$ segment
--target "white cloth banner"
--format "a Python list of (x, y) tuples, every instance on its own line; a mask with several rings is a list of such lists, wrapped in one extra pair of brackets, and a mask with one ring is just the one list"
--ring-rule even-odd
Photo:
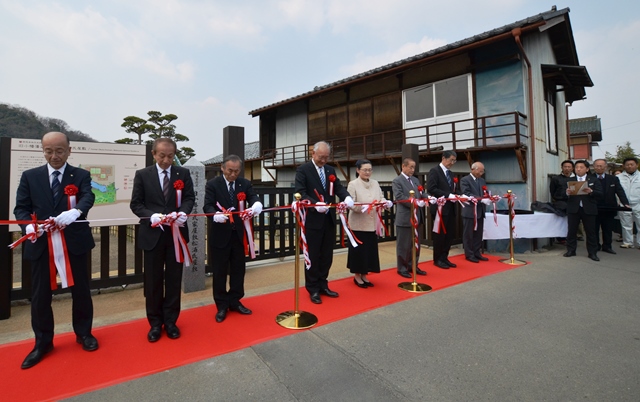
[[(566, 237), (568, 226), (566, 217), (561, 217), (551, 213), (534, 212), (533, 214), (516, 214), (514, 221), (514, 225), (516, 229), (517, 238), (541, 238)], [(509, 215), (497, 214), (498, 222), (498, 227), (493, 223), (493, 214), (486, 213), (483, 235), (483, 240), (488, 240), (509, 239)]]

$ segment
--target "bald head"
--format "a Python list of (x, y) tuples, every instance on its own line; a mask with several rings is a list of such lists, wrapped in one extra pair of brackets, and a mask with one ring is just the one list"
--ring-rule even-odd
[(471, 173), (474, 177), (479, 178), (484, 174), (485, 170), (483, 163), (479, 162), (474, 162), (471, 167)]
[(70, 142), (66, 134), (59, 132), (48, 132), (41, 138), (42, 146), (45, 158), (51, 167), (57, 170), (64, 166), (71, 152)]

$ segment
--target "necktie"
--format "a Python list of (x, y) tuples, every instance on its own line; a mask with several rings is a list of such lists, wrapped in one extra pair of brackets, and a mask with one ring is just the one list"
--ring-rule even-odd
[(453, 182), (450, 170), (447, 170), (446, 173), (447, 180), (450, 188), (453, 188)]
[(324, 170), (325, 169), (321, 168), (319, 169), (319, 173), (321, 181), (324, 190), (325, 188), (326, 190), (326, 181), (325, 177)]
[(61, 173), (57, 170), (52, 173), (54, 177), (53, 178), (51, 186), (52, 191), (54, 200), (58, 198), (57, 197), (59, 193), (61, 185), (59, 180), (58, 178)]
[(163, 182), (163, 193), (165, 200), (168, 200), (169, 196), (169, 179), (167, 170), (163, 170), (164, 177)]
[(411, 188), (413, 189), (415, 188), (411, 179), (411, 177), (407, 177), (407, 179)]
[(234, 182), (229, 182), (229, 194), (232, 206), (235, 206), (235, 195), (234, 186)]

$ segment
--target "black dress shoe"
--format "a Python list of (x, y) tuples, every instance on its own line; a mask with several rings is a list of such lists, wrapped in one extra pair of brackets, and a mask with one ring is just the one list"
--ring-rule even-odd
[(407, 278), (412, 278), (412, 274), (411, 274), (407, 271), (400, 271), (400, 270), (396, 272), (401, 276)]
[(440, 268), (443, 269), (448, 269), (450, 268), (448, 264), (447, 264), (443, 262), (437, 261), (433, 263), (435, 266)]
[(310, 294), (310, 299), (312, 303), (317, 304), (321, 304), (322, 302), (320, 295), (318, 292), (315, 292)]
[(252, 314), (252, 311), (241, 304), (239, 304), (239, 305), (235, 307), (231, 307), (230, 310), (235, 311), (239, 313), (244, 315), (248, 315)]
[(480, 260), (478, 258), (474, 257), (465, 257), (466, 260), (474, 263), (479, 263)]
[(83, 350), (88, 351), (93, 351), (97, 350), (99, 346), (97, 340), (93, 335), (89, 334), (89, 335), (83, 337), (79, 336), (76, 337), (76, 342), (83, 345), (82, 346)]
[(451, 262), (447, 259), (446, 258), (443, 262), (446, 264), (451, 268), (456, 268), (457, 266), (457, 265)]
[(419, 275), (427, 275), (427, 272), (418, 268), (417, 266), (416, 269), (416, 274)]
[(340, 295), (338, 293), (333, 291), (328, 288), (327, 288), (320, 290), (320, 293), (332, 298), (336, 298)]
[(353, 280), (356, 285), (357, 286), (361, 288), (366, 288), (368, 287), (366, 283), (362, 282), (364, 283), (359, 283), (355, 278), (355, 276)]
[(21, 366), (22, 369), (27, 369), (32, 367), (41, 361), (45, 355), (53, 350), (53, 345), (51, 342), (47, 347), (43, 348), (34, 348), (26, 357), (23, 362)]
[(602, 251), (610, 254), (617, 254), (614, 250), (610, 248), (605, 248), (607, 249), (602, 249)]
[(152, 327), (148, 333), (147, 337), (149, 342), (155, 342), (159, 340), (161, 336), (162, 330), (161, 332), (162, 328), (160, 327)]
[(171, 339), (176, 339), (180, 337), (180, 331), (178, 327), (174, 324), (166, 324), (165, 326), (165, 330), (167, 334), (167, 336)]
[(563, 254), (564, 257), (571, 257), (576, 256), (576, 253), (574, 252), (569, 252), (569, 251)]
[(483, 256), (476, 256), (477, 259), (481, 261), (489, 261), (489, 259)]
[(215, 317), (216, 322), (220, 323), (224, 321), (226, 317), (227, 313), (227, 308), (219, 310), (216, 314)]
[(589, 257), (591, 259), (594, 261), (600, 261), (600, 260), (596, 254), (590, 254)]
[(364, 280), (363, 279), (363, 283), (368, 287), (374, 287), (374, 284), (368, 281)]

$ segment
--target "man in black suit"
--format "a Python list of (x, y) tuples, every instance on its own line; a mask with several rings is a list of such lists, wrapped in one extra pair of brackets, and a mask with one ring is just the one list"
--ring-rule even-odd
[[(300, 194), (303, 200), (308, 200), (317, 206), (313, 208), (308, 208), (305, 223), (308, 248), (311, 267), (305, 270), (305, 286), (310, 295), (311, 301), (316, 304), (322, 303), (320, 293), (330, 297), (338, 297), (338, 293), (329, 289), (327, 280), (333, 257), (333, 250), (336, 239), (336, 216), (335, 209), (324, 206), (335, 202), (335, 194), (350, 208), (354, 205), (353, 200), (338, 178), (334, 168), (326, 164), (329, 158), (331, 150), (328, 143), (322, 141), (313, 145), (312, 160), (298, 167), (295, 178), (295, 192)], [(333, 194), (330, 193), (330, 188), (333, 179)]]
[[(78, 219), (85, 220), (89, 209), (93, 206), (95, 197), (91, 189), (91, 178), (88, 171), (74, 167), (66, 163), (71, 151), (69, 140), (65, 134), (58, 132), (49, 132), (42, 137), (42, 145), (47, 165), (23, 171), (17, 193), (14, 214), (17, 220), (31, 220), (31, 214), (35, 213), (40, 221), (55, 216), (56, 226), (63, 228), (62, 232), (67, 248), (73, 283), (71, 290), (73, 300), (72, 309), (72, 321), (77, 343), (81, 343), (84, 350), (91, 351), (98, 349), (98, 343), (91, 333), (93, 316), (93, 306), (90, 291), (90, 281), (87, 269), (88, 252), (95, 246), (94, 240), (88, 222), (74, 222)], [(26, 258), (31, 260), (32, 281), (31, 298), (31, 321), (36, 340), (34, 349), (29, 353), (22, 364), (23, 369), (30, 368), (40, 362), (43, 357), (53, 349), (54, 319), (51, 304), (52, 298), (51, 275), (55, 275), (55, 268), (50, 267), (50, 251), (47, 237), (50, 233), (43, 235), (42, 230), (31, 225), (20, 225), (26, 234), (37, 233), (38, 239), (24, 243)], [(76, 191), (74, 206), (73, 202), (73, 191)]]
[[(251, 219), (262, 211), (262, 205), (249, 180), (239, 177), (242, 167), (242, 160), (236, 155), (227, 155), (222, 164), (222, 175), (208, 181), (206, 185), (204, 212), (208, 214), (215, 213), (212, 217), (213, 224), (209, 225), (208, 260), (212, 266), (213, 276), (213, 297), (218, 310), (215, 319), (219, 323), (223, 322), (229, 309), (245, 315), (252, 314), (251, 310), (245, 307), (240, 301), (244, 294), (244, 279), (246, 270), (244, 240), (246, 234), (243, 220), (239, 215), (235, 215), (231, 223), (224, 211), (233, 207), (238, 212), (241, 201), (245, 207), (246, 218)], [(229, 277), (229, 290), (227, 290), (227, 272)], [(237, 198), (242, 193), (244, 197)]]
[[(427, 191), (429, 195), (438, 198), (442, 197), (451, 198), (460, 193), (459, 189), (454, 179), (453, 174), (450, 169), (457, 160), (457, 154), (453, 151), (444, 151), (442, 156), (441, 163), (430, 170), (427, 180)], [(451, 263), (448, 258), (455, 230), (455, 224), (456, 204), (449, 201), (442, 208), (442, 222), (446, 231), (441, 228), (439, 233), (433, 232), (433, 257), (434, 265), (443, 269), (455, 268), (456, 264)], [(436, 204), (430, 204), (430, 210), (434, 223), (438, 207)]]
[[(406, 202), (398, 202), (396, 208), (395, 222), (396, 230), (397, 273), (406, 278), (413, 278), (413, 260), (412, 258), (414, 245), (413, 236), (413, 228), (411, 220), (411, 204)], [(423, 193), (419, 191), (419, 181), (414, 175), (416, 163), (412, 158), (405, 158), (402, 163), (402, 172), (392, 182), (393, 195), (395, 201), (404, 201), (410, 199), (410, 191), (414, 191), (414, 197), (418, 199), (417, 203), (419, 224), (424, 223), (423, 212), (423, 208), (425, 204)], [(416, 248), (416, 275), (426, 275), (426, 271), (420, 269), (417, 265), (420, 255), (420, 248)], [(420, 237), (420, 230), (417, 235)]]
[(482, 198), (484, 194), (483, 188), (486, 188), (486, 182), (482, 177), (485, 171), (484, 165), (480, 162), (474, 162), (471, 167), (471, 173), (460, 180), (461, 190), (462, 194), (475, 198), (480, 200), (475, 205), (475, 214), (474, 211), (474, 205), (471, 201), (468, 206), (462, 208), (461, 214), (463, 221), (463, 244), (465, 252), (465, 258), (469, 261), (475, 263), (479, 263), (479, 261), (488, 261), (488, 258), (484, 257), (481, 252), (482, 248), (483, 231), (485, 214), (485, 205), (489, 205), (492, 202), (487, 198)]
[[(612, 235), (614, 224), (614, 219), (617, 214), (617, 207), (622, 204), (628, 207), (629, 202), (625, 193), (617, 177), (606, 173), (607, 163), (605, 159), (596, 159), (593, 164), (594, 170), (603, 190), (604, 194), (603, 198), (598, 201), (598, 214), (596, 218), (596, 238), (598, 241), (598, 250), (611, 254), (617, 254), (612, 248)], [(599, 230), (602, 230), (602, 243), (599, 242), (600, 238)]]
[[(172, 165), (177, 147), (175, 142), (169, 138), (161, 137), (153, 143), (152, 154), (157, 164), (136, 171), (130, 206), (133, 213), (140, 218), (140, 225), (137, 241), (138, 245), (144, 252), (144, 289), (147, 318), (151, 328), (147, 336), (148, 342), (156, 342), (161, 336), (163, 324), (169, 339), (176, 339), (180, 337), (180, 331), (176, 324), (180, 311), (183, 264), (177, 260), (171, 226), (151, 226), (162, 221), (164, 215), (170, 215), (182, 226), (178, 229), (187, 243), (189, 239), (188, 227), (186, 223), (187, 215), (192, 212), (195, 196), (192, 180), (188, 169)], [(181, 186), (181, 202), (178, 206), (177, 192)]]
[[(596, 221), (596, 217), (598, 213), (597, 202), (603, 195), (602, 187), (598, 179), (594, 176), (588, 174), (589, 165), (587, 161), (583, 160), (579, 160), (574, 163), (575, 178), (579, 185), (583, 186), (581, 191), (577, 193), (569, 187), (565, 190), (568, 197), (567, 204), (568, 230), (566, 246), (568, 251), (563, 255), (566, 257), (571, 257), (576, 255), (577, 241), (577, 232), (580, 221), (582, 221), (586, 234), (587, 240), (587, 248), (589, 258), (595, 261), (599, 261), (597, 254)], [(587, 181), (586, 185), (581, 183)]]

